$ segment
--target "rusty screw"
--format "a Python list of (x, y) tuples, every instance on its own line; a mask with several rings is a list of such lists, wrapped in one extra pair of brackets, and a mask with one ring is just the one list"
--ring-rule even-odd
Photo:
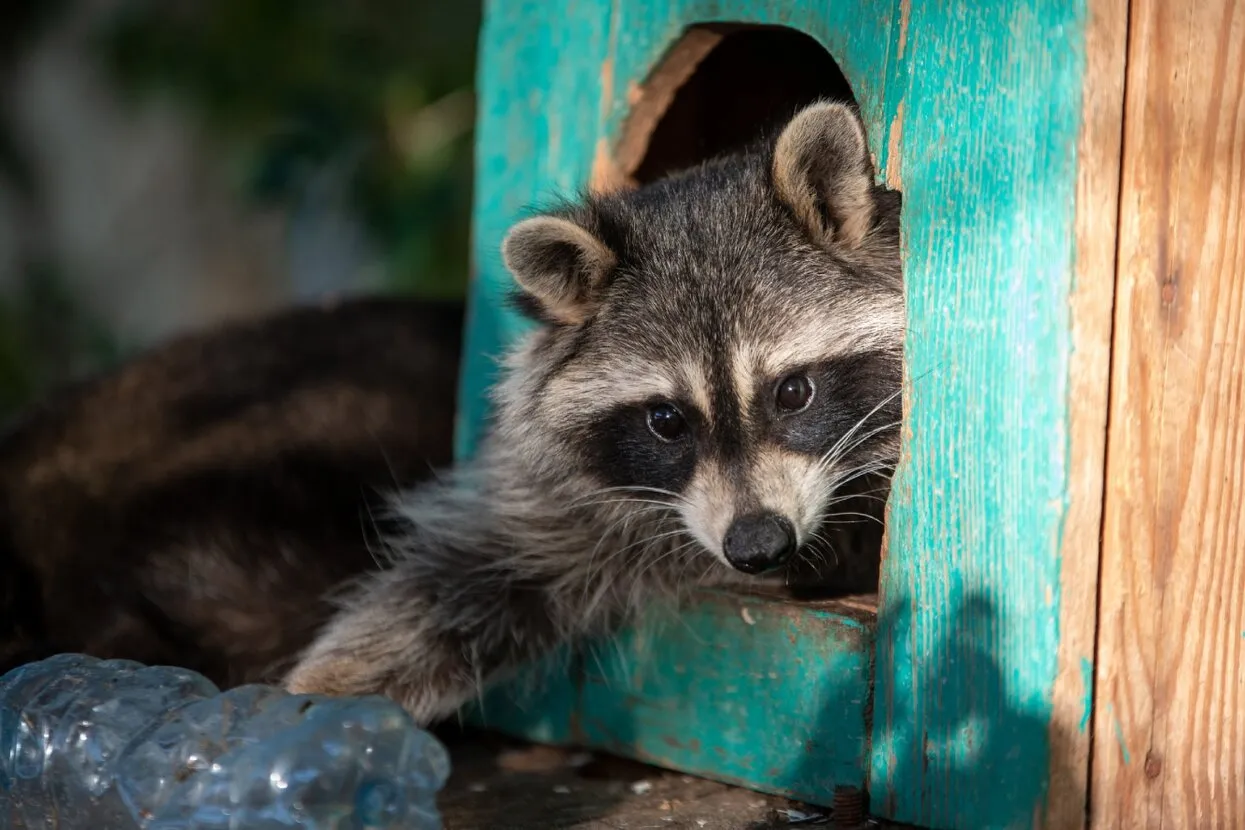
[(838, 830), (859, 830), (864, 827), (866, 813), (864, 792), (857, 787), (847, 786), (839, 786), (834, 789), (833, 808), (834, 827)]

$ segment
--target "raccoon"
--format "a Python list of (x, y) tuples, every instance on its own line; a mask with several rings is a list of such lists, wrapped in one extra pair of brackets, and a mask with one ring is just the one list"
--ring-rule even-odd
[(335, 609), (326, 598), (337, 586), (376, 566), (369, 549), (370, 512), (384, 509), (383, 493), (420, 483), (450, 461), (463, 307), (460, 303), (384, 298), (360, 298), (296, 308), (184, 335), (135, 357), (126, 364), (48, 396), (19, 415), (0, 436), (0, 671), (65, 650), (200, 670), (221, 686), (280, 679)]
[(496, 395), (495, 416), (477, 456), (437, 481), (394, 497), (383, 568), (360, 580), (284, 681), (291, 691), (336, 694), (386, 693), (424, 723), (450, 715), (487, 683), (562, 643), (604, 633), (651, 600), (700, 584), (778, 581), (820, 566), (846, 588), (876, 576), (876, 563), (853, 562), (832, 544), (836, 524), (846, 518), (878, 518), (898, 452), (904, 316), (899, 237), (900, 194), (877, 185), (862, 122), (848, 105), (820, 101), (798, 112), (771, 141), (631, 191), (592, 196), (516, 223), (502, 244), (503, 257), (518, 286), (517, 304), (536, 324), (509, 356)]

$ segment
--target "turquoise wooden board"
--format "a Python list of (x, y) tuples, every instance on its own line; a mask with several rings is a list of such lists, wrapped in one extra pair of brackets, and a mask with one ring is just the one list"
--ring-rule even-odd
[(969, 828), (1028, 827), (1042, 823), (1051, 761), (1049, 733), (1059, 645), (1061, 537), (1068, 504), (1070, 301), (1074, 275), (1077, 145), (1081, 124), (1085, 13), (1084, 3), (1050, 0), (1010, 3), (949, 1), (912, 3), (906, 39), (902, 158), (897, 160), (904, 191), (905, 269), (909, 318), (906, 458), (893, 492), (880, 619), (871, 795), (881, 813), (922, 826)]
[(656, 614), (612, 641), (592, 647), (566, 672), (546, 684), (510, 683), (490, 690), (483, 710), (470, 713), (474, 722), (537, 740), (602, 748), (663, 766), (821, 803), (830, 803), (835, 785), (864, 786), (869, 742), (869, 675), (873, 651), (872, 614), (835, 605), (799, 605), (763, 598), (708, 591), (679, 616)]
[(831, 802), (836, 784), (864, 788), (869, 739), (869, 692), (873, 645), (873, 614), (854, 617), (835, 609), (717, 593), (686, 610), (680, 619), (629, 630), (598, 660), (584, 659), (581, 730), (586, 744), (629, 754), (657, 764), (821, 803)]

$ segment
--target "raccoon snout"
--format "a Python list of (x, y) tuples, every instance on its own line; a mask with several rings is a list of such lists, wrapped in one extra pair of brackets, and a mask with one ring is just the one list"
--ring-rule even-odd
[(793, 524), (783, 516), (770, 512), (765, 512), (745, 516), (735, 519), (728, 529), (723, 542), (723, 553), (728, 562), (739, 571), (749, 574), (759, 574), (782, 565), (796, 548), (796, 533)]

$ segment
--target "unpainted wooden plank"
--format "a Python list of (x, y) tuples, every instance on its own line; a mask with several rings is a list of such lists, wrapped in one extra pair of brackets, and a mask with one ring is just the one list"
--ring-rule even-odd
[(1084, 828), (1088, 815), (1093, 689), (1106, 439), (1124, 93), (1128, 0), (1089, 0), (1085, 31), (1085, 71), (1082, 83), (1082, 120), (1078, 145), (1075, 234), (1075, 276), (1070, 298), (1072, 346), (1069, 362), (1070, 473), (1068, 480), (1068, 508), (1062, 535), (1060, 633), (1057, 675), (1052, 699), (1050, 784), (1046, 812), (1040, 824), (1048, 828)]
[[(1081, 177), (1084, 143), (1088, 8), (1084, 1), (913, 3), (907, 15), (899, 168), (903, 191), (908, 318), (905, 456), (892, 495), (879, 624), (871, 797), (881, 814), (920, 826), (951, 828), (1028, 827), (1077, 820), (1057, 799), (1083, 804), (1087, 735), (1077, 729), (1086, 694), (1066, 668), (1090, 654), (1086, 612), (1092, 612), (1094, 546), (1070, 550), (1093, 536), (1094, 460), (1079, 464), (1072, 448), (1094, 450), (1093, 430), (1103, 419), (1102, 395), (1073, 400), (1103, 378), (1103, 286), (1077, 284), (1080, 277), (1103, 279), (1101, 252), (1077, 266), (1077, 213), (1110, 199)], [(1077, 723), (1068, 723), (1069, 695), (1075, 695)]]
[(1102, 828), (1245, 828), (1245, 463), (1245, 69), (1245, 4), (1236, 0), (1136, 0), (1131, 4), (1107, 486), (1104, 527), (1092, 797), (1093, 825)]

